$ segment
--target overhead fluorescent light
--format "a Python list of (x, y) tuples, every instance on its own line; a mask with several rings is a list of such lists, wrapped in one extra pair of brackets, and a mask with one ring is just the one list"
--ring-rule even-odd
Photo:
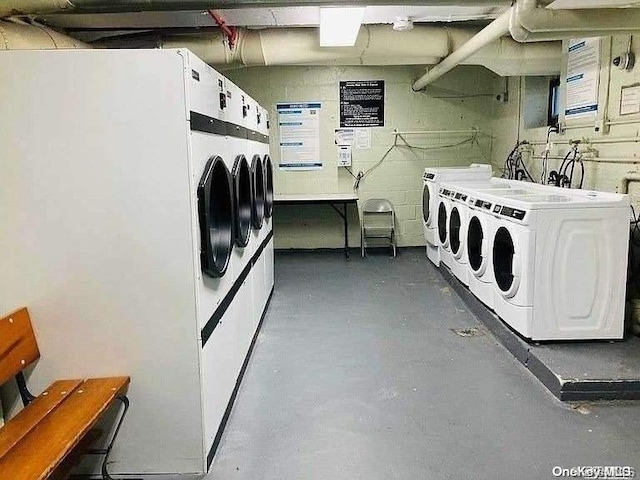
[(359, 30), (365, 14), (366, 7), (348, 8), (320, 8), (320, 47), (352, 46), (355, 45)]

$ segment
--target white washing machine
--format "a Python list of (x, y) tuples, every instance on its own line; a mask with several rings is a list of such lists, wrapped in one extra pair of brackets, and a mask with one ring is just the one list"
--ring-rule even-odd
[(450, 192), (445, 207), (447, 221), (445, 225), (446, 229), (446, 240), (442, 245), (441, 260), (464, 285), (468, 285), (467, 236), (467, 229), (471, 211), (468, 204), (469, 196), (476, 192), (487, 190), (492, 191), (502, 191), (512, 189), (511, 185), (506, 183), (500, 178), (493, 177), (487, 180), (469, 182), (441, 183), (441, 191)]
[(494, 226), (491, 258), (494, 277), (494, 309), (501, 319), (522, 335), (533, 340), (621, 339), (623, 335), (624, 317), (624, 302), (627, 260), (629, 205), (627, 196), (609, 193), (574, 190), (570, 191), (549, 187), (544, 195), (542, 190), (518, 196), (505, 194), (491, 195), (488, 200), (493, 204), (491, 212), (494, 218)]
[[(499, 186), (491, 189), (460, 189), (467, 192), (467, 204), (468, 210), (465, 237), (465, 252), (467, 267), (467, 284), (471, 292), (490, 309), (494, 309), (494, 279), (491, 258), (491, 252), (493, 236), (493, 217), (490, 213), (493, 207), (493, 201), (489, 199), (491, 194), (503, 192), (509, 184), (500, 178), (501, 183), (506, 187)], [(516, 188), (517, 192), (524, 193), (522, 189)]]
[(480, 164), (472, 164), (471, 166), (457, 167), (434, 167), (426, 168), (423, 175), (423, 229), (426, 242), (426, 252), (429, 260), (437, 266), (440, 264), (440, 259), (438, 231), (439, 186), (441, 182), (458, 180), (463, 181), (470, 181), (476, 179), (487, 179), (491, 177), (492, 170), (490, 165)]

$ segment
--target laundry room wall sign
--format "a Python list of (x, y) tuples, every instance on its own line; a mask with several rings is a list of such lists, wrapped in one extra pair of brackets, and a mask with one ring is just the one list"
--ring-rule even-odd
[(384, 114), (385, 82), (382, 80), (368, 81), (340, 81), (340, 127), (377, 127), (384, 126)]
[(280, 157), (279, 168), (285, 170), (314, 170), (323, 168), (320, 158), (320, 126), (319, 119), (321, 107), (321, 102), (302, 102), (300, 103), (277, 103), (279, 135)]

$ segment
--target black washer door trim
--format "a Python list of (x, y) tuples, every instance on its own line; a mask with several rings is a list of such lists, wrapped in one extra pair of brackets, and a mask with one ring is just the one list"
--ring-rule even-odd
[(494, 274), (496, 282), (501, 291), (505, 292), (509, 291), (514, 281), (513, 268), (513, 259), (515, 251), (512, 237), (507, 228), (499, 227), (494, 237), (493, 252), (493, 262)]
[(265, 191), (265, 209), (264, 213), (266, 218), (271, 218), (273, 211), (274, 194), (273, 181), (273, 169), (272, 162), (269, 155), (265, 155), (264, 158)]
[(446, 208), (444, 202), (440, 202), (438, 210), (438, 233), (440, 242), (443, 246), (445, 244), (447, 237), (446, 224), (447, 226), (447, 215)]
[(234, 190), (235, 224), (234, 222), (235, 241), (236, 245), (243, 248), (248, 245), (250, 237), (252, 222), (252, 201), (251, 174), (249, 166), (245, 156), (241, 154), (236, 157), (233, 170)]
[(469, 222), (467, 234), (467, 255), (469, 264), (474, 272), (478, 272), (482, 265), (483, 260), (482, 253), (482, 249), (484, 238), (484, 234), (481, 223), (478, 217), (474, 214)]
[(234, 214), (231, 176), (222, 158), (218, 156), (212, 156), (207, 162), (197, 189), (199, 219), (201, 239), (201, 267), (205, 275), (215, 278), (222, 277), (225, 273), (229, 263), (233, 247), (233, 232)]
[(461, 221), (459, 211), (457, 206), (454, 206), (450, 214), (449, 223), (449, 242), (451, 250), (454, 254), (458, 254), (459, 249), (461, 244), (460, 237)]
[(251, 169), (253, 190), (252, 217), (253, 227), (258, 230), (262, 228), (265, 211), (265, 180), (264, 176), (263, 163), (259, 155), (253, 155)]

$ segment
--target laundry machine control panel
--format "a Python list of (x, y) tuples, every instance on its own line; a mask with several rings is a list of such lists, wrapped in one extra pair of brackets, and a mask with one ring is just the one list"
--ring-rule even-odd
[(505, 217), (523, 221), (526, 215), (526, 211), (504, 205), (500, 205), (496, 204), (493, 208), (493, 213)]
[(460, 201), (466, 202), (467, 198), (468, 198), (467, 195), (459, 192), (454, 192), (455, 194), (454, 198), (457, 200), (462, 200)]
[(501, 212), (501, 215), (519, 220), (523, 220), (526, 214), (527, 213), (523, 210), (517, 209), (510, 207), (506, 206), (502, 206)]
[(469, 201), (469, 205), (474, 207), (481, 208), (487, 210), (491, 210), (492, 204), (492, 203), (481, 199), (477, 199), (473, 197), (470, 197)]

